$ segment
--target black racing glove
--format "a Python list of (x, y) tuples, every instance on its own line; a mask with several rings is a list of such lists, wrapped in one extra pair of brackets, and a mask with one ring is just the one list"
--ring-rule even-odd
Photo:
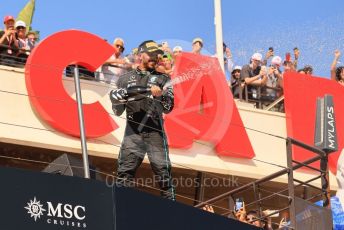
[(126, 89), (120, 88), (118, 89), (112, 90), (109, 95), (110, 97), (110, 99), (112, 103), (125, 102), (127, 100), (128, 94)]
[(125, 109), (125, 105), (127, 100), (128, 95), (127, 94), (127, 90), (123, 89), (124, 88), (120, 88), (115, 90), (110, 91), (109, 96), (112, 103), (112, 109), (114, 113), (116, 116), (120, 116), (123, 113)]

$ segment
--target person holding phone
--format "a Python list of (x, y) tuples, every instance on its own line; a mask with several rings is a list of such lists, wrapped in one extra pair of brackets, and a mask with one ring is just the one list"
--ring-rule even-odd
[(262, 62), (262, 54), (258, 53), (254, 53), (251, 58), (251, 60), (250, 64), (244, 65), (241, 70), (240, 74), (240, 78), (243, 83), (247, 85), (248, 95), (248, 99), (258, 99), (257, 90), (258, 92), (258, 87), (263, 86), (265, 86), (267, 79), (267, 71), (265, 66), (261, 66)]
[(267, 65), (268, 60), (274, 56), (274, 51), (273, 47), (269, 47), (268, 51), (267, 52), (263, 61), (262, 60), (262, 65)]
[(242, 222), (246, 222), (246, 209), (245, 204), (242, 198), (237, 198), (235, 203), (234, 212), (235, 216), (238, 220)]
[(18, 45), (18, 41), (16, 37), (16, 31), (14, 27), (15, 23), (15, 20), (13, 16), (5, 16), (3, 21), (4, 23), (5, 29), (4, 31), (0, 31), (0, 64), (4, 65), (15, 66), (17, 61), (16, 58), (19, 46)]
[(20, 20), (15, 23), (15, 25), (16, 33), (18, 42), (19, 50), (17, 54), (18, 60), (21, 64), (25, 65), (27, 59), (30, 54), (30, 48), (28, 44), (28, 40), (26, 37), (26, 23), (23, 21)]

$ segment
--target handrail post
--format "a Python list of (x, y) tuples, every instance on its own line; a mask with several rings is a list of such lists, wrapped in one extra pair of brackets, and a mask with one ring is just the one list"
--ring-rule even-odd
[(80, 82), (79, 73), (79, 69), (77, 65), (76, 65), (74, 69), (74, 74), (75, 80), (74, 78), (77, 103), (78, 115), (79, 121), (80, 135), (82, 151), (83, 164), (84, 168), (84, 177), (86, 178), (90, 178), (90, 172), (89, 167), (88, 154), (87, 147), (85, 130), (84, 123), (84, 118), (82, 104), (82, 100)]
[(194, 206), (204, 201), (204, 194), (205, 190), (204, 183), (205, 174), (202, 172), (197, 172), (197, 176), (196, 179), (198, 183), (197, 182), (198, 186), (195, 189), (195, 197)]
[(295, 230), (297, 230), (296, 225), (296, 212), (295, 201), (294, 197), (295, 197), (293, 171), (293, 166), (292, 157), (293, 159), (292, 152), (292, 142), (290, 138), (287, 138), (286, 144), (287, 152), (287, 166), (289, 170), (288, 175), (288, 190), (289, 196), (291, 199), (289, 207), (289, 211), (290, 221), (291, 227)]
[(327, 154), (321, 158), (320, 163), (320, 167), (322, 171), (321, 173), (321, 177), (322, 191), (325, 191), (322, 196), (323, 200), (323, 207), (325, 207), (329, 209), (331, 209), (330, 198), (330, 188), (329, 175), (328, 158), (328, 154)]

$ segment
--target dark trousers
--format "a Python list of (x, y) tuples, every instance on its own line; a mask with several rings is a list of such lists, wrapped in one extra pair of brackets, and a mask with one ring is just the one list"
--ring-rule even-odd
[(130, 186), (134, 186), (134, 178), (137, 170), (144, 158), (147, 152), (151, 167), (156, 177), (154, 177), (159, 184), (161, 190), (161, 195), (166, 198), (173, 200), (175, 200), (175, 191), (172, 183), (171, 168), (171, 163), (169, 157), (168, 147), (166, 138), (164, 132), (155, 131), (143, 132), (133, 132), (128, 124), (127, 125), (118, 160), (117, 185)]

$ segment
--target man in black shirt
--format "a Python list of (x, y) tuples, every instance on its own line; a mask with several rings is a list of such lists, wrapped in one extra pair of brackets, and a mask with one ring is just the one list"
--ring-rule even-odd
[(260, 86), (264, 86), (267, 80), (267, 73), (265, 65), (262, 69), (261, 65), (262, 59), (262, 55), (259, 53), (254, 53), (251, 58), (251, 63), (243, 66), (240, 75), (241, 81), (245, 83), (247, 85), (248, 93), (248, 97), (251, 99), (258, 99), (257, 96), (257, 87)]
[(162, 196), (171, 200), (175, 200), (174, 188), (172, 184), (171, 169), (171, 163), (169, 157), (167, 141), (163, 125), (163, 113), (168, 113), (172, 111), (174, 104), (174, 95), (169, 76), (160, 73), (155, 70), (158, 58), (158, 54), (162, 54), (162, 51), (158, 49), (158, 46), (153, 40), (143, 42), (138, 49), (140, 57), (140, 63), (138, 68), (119, 77), (117, 84), (117, 89), (110, 92), (110, 97), (114, 113), (119, 117), (126, 109), (127, 124), (118, 159), (118, 173), (117, 184), (131, 186), (137, 169), (142, 162), (146, 153), (147, 153), (153, 171), (156, 177), (162, 191)]
[(16, 31), (14, 27), (15, 21), (13, 16), (6, 16), (4, 19), (5, 30), (4, 31), (0, 31), (0, 63), (1, 65), (5, 65), (16, 66), (16, 57), (18, 50), (18, 41), (16, 35)]

